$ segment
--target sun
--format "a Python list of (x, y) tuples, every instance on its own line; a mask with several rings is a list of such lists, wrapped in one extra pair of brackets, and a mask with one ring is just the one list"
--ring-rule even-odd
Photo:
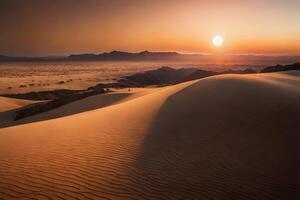
[(223, 42), (223, 38), (221, 36), (217, 35), (218, 36), (214, 36), (212, 40), (214, 46), (218, 46), (216, 47), (222, 46)]

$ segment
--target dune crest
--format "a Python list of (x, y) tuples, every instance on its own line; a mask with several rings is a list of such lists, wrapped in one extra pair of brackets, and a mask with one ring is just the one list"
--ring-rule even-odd
[(10, 110), (19, 108), (23, 106), (28, 105), (32, 103), (33, 103), (33, 101), (27, 100), (16, 99), (4, 97), (0, 97), (0, 112), (2, 112)]
[(222, 75), (167, 87), (131, 100), (118, 104), (91, 111), (56, 119), (0, 129), (0, 198), (7, 199), (28, 198), (51, 199), (250, 199), (295, 199), (299, 198), (298, 154), (299, 150), (298, 133), (300, 129), (300, 74), (294, 72), (263, 75)]
[(35, 101), (28, 100), (14, 99), (15, 98), (0, 97), (0, 128), (6, 124), (7, 124), (11, 123), (14, 119), (15, 115), (15, 111), (22, 107), (35, 103)]

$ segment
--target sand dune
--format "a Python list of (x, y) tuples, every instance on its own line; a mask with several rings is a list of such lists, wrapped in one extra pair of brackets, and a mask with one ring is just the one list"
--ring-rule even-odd
[(290, 199), (299, 199), (299, 164), (300, 96), (300, 76), (298, 72), (252, 75), (222, 75), (167, 87), (117, 104), (90, 111), (55, 119), (0, 129), (0, 198), (5, 199), (35, 198), (40, 199)]
[(12, 122), (15, 116), (15, 111), (21, 107), (29, 105), (35, 102), (34, 101), (17, 99), (2, 97), (0, 97), (0, 127), (1, 127)]
[[(149, 94), (155, 91), (159, 90), (159, 88), (134, 88), (129, 91), (126, 89), (117, 89), (109, 93), (103, 94), (94, 95), (83, 99), (82, 100), (73, 102), (59, 107), (46, 112), (43, 112), (20, 120), (14, 121), (13, 118), (8, 122), (1, 126), (0, 122), (0, 128), (35, 122), (41, 121), (58, 118), (81, 113), (117, 104), (131, 100), (135, 98)], [(12, 113), (14, 112), (9, 112)]]
[(3, 97), (0, 97), (0, 112), (2, 112), (10, 110), (19, 108), (23, 106), (28, 105), (32, 103), (33, 103), (33, 101), (25, 100), (16, 99)]

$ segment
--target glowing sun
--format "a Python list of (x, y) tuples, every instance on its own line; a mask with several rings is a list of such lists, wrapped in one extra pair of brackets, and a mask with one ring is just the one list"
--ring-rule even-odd
[(217, 35), (218, 36), (214, 36), (212, 40), (213, 44), (213, 45), (219, 47), (217, 46), (222, 46), (223, 42), (223, 38), (221, 36)]

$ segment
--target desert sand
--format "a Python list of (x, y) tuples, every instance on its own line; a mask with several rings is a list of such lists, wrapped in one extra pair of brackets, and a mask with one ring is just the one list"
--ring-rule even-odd
[(125, 75), (132, 74), (139, 71), (153, 68), (157, 65), (153, 66), (149, 64), (141, 69), (140, 63), (123, 63), (117, 62), (113, 63), (109, 62), (15, 62), (0, 62), (0, 94), (23, 93), (37, 91), (64, 89), (85, 89), (89, 87), (94, 86), (99, 83), (113, 82), (120, 77)]
[[(47, 120), (76, 114), (93, 110), (101, 108), (112, 105), (118, 104), (144, 95), (149, 94), (155, 91), (160, 90), (160, 88), (154, 88), (156, 87), (150, 88), (118, 89), (111, 89), (110, 88), (111, 92), (103, 94), (94, 95), (83, 99), (79, 101), (76, 101), (60, 107), (53, 109), (49, 111), (40, 113), (40, 114), (29, 117), (19, 120), (15, 121), (13, 117), (14, 110), (6, 112), (0, 113), (0, 117), (5, 118), (7, 123), (0, 123), (0, 128), (18, 125), (21, 124), (34, 122)], [(29, 104), (34, 103), (38, 101), (27, 101)]]
[[(11, 125), (15, 124), (14, 119), (15, 115), (15, 111), (20, 108), (26, 106), (30, 105), (37, 102), (37, 101), (24, 100), (18, 99), (9, 98), (0, 96), (0, 128), (11, 124)], [(20, 123), (19, 121), (18, 123)]]
[(33, 101), (25, 100), (16, 99), (3, 97), (0, 97), (0, 112), (2, 112), (15, 109), (20, 108), (20, 107), (28, 105), (33, 103)]
[[(294, 72), (246, 75), (221, 75), (171, 86), (144, 93), (133, 98), (123, 93), (117, 101), (107, 99), (104, 107), (89, 109), (85, 112), (80, 108), (88, 108), (91, 104), (96, 105), (104, 101), (100, 96), (89, 97), (67, 107), (81, 110), (55, 119), (55, 114), (60, 114), (59, 110), (49, 114), (45, 113), (26, 119), (28, 123), (0, 129), (0, 198), (7, 199), (172, 199), (299, 199), (299, 141), (300, 119), (300, 72)], [(34, 122), (38, 116), (40, 121)], [(52, 116), (50, 120), (45, 115)]]

